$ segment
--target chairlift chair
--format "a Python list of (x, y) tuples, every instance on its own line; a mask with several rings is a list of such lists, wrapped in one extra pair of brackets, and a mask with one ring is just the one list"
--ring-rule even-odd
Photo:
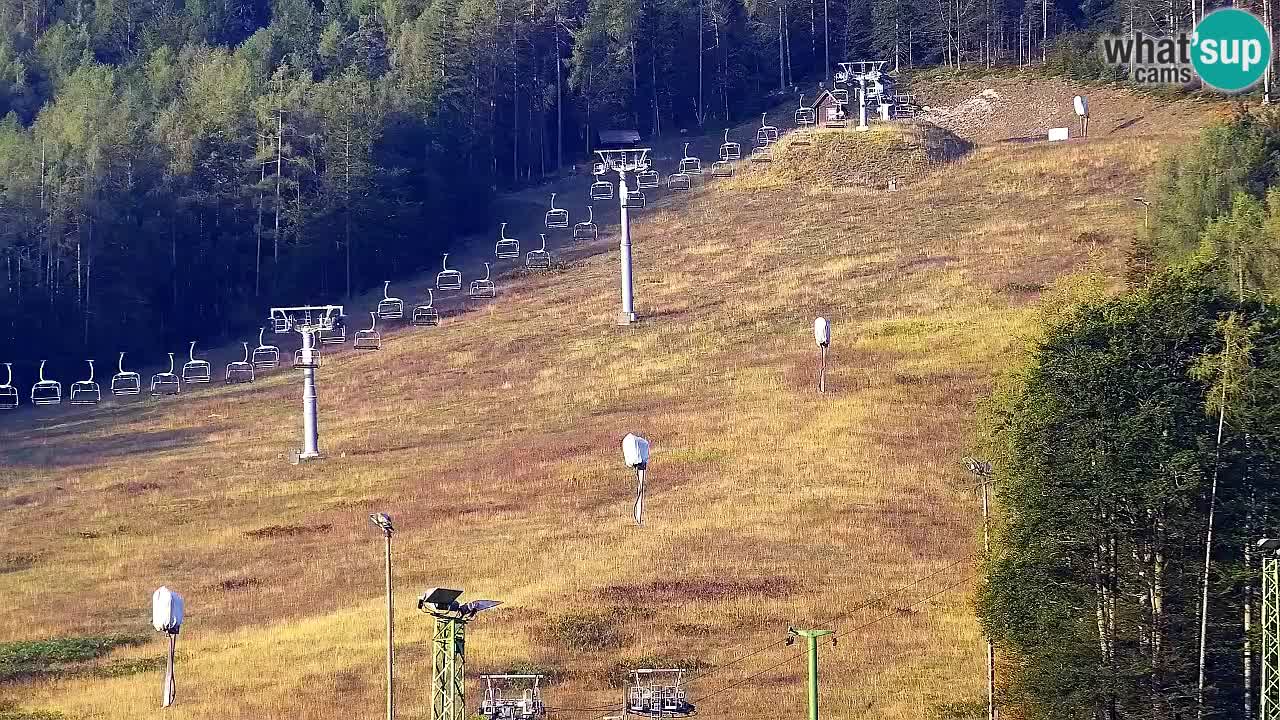
[[(540, 234), (542, 244), (540, 249), (531, 251), (526, 254), (525, 264), (527, 269), (536, 270), (546, 270), (550, 269), (551, 261), (550, 253), (546, 250), (546, 238), (545, 234)], [(578, 230), (575, 225), (575, 237)]]
[(272, 323), (273, 333), (279, 334), (289, 332), (291, 329), (291, 324), (288, 317), (284, 315), (277, 315), (273, 314), (270, 319)]
[(415, 326), (438, 326), (440, 318), (437, 311), (433, 306), (434, 297), (431, 289), (428, 289), (429, 299), (425, 305), (419, 305), (414, 308), (411, 318), (411, 324)]
[(211, 379), (211, 368), (209, 363), (204, 360), (197, 360), (194, 356), (194, 348), (197, 341), (191, 341), (189, 347), (189, 361), (184, 364), (182, 371), (182, 381), (189, 384), (194, 383), (208, 383)]
[(729, 140), (729, 130), (726, 129), (724, 135), (725, 141), (720, 147), (719, 155), (721, 160), (725, 162), (741, 160), (741, 146), (739, 142)]
[(678, 172), (668, 175), (667, 188), (670, 191), (689, 191), (691, 186), (691, 176), (683, 172)]
[(490, 264), (485, 262), (485, 277), (479, 280), (475, 280), (471, 282), (469, 290), (469, 297), (479, 299), (491, 299), (496, 297), (496, 287), (490, 278)]
[(654, 169), (651, 161), (647, 161), (643, 169), (637, 172), (637, 187), (642, 190), (645, 189), (656, 189), (660, 187), (660, 174)]
[(505, 230), (507, 223), (501, 223), (500, 238), (495, 245), (495, 254), (498, 259), (518, 259), (520, 252), (520, 247), (518, 239), (506, 237)]
[(462, 279), (461, 271), (449, 269), (447, 266), (447, 261), (448, 253), (444, 253), (442, 264), (443, 270), (437, 274), (436, 285), (436, 290), (449, 291), (461, 289)]
[[(485, 695), (480, 708), (479, 714), (488, 720), (541, 720), (545, 715), (545, 709), (540, 690), (540, 682), (546, 677), (542, 675), (504, 674), (500, 675), (480, 675), (486, 684)], [(515, 682), (522, 682), (527, 686), (522, 690), (513, 689), (504, 692), (505, 687)]]
[(95, 381), (94, 362), (90, 359), (88, 363), (90, 372), (88, 379), (74, 382), (70, 387), (68, 400), (70, 405), (97, 405), (101, 400), (101, 392), (99, 384)]
[(371, 326), (369, 329), (358, 331), (354, 337), (353, 346), (355, 350), (379, 350), (381, 347), (381, 336), (376, 327), (376, 321), (378, 316), (375, 312), (370, 312), (371, 320)]
[(327, 328), (322, 327), (319, 331), (318, 338), (320, 344), (345, 344), (346, 340), (346, 326), (344, 317), (337, 317), (331, 327)]
[(614, 199), (614, 184), (604, 178), (605, 171), (605, 167), (603, 163), (596, 163), (596, 170), (595, 174), (598, 179), (590, 186), (590, 198), (593, 200), (610, 200)]
[(385, 320), (392, 319), (403, 319), (403, 301), (399, 298), (389, 296), (388, 292), (389, 288), (389, 280), (384, 282), (384, 298), (377, 304), (377, 313), (378, 317)]
[(277, 346), (264, 344), (263, 339), (265, 328), (260, 328), (259, 345), (252, 353), (252, 361), (255, 371), (276, 368), (279, 364), (279, 349)]
[(123, 367), (124, 352), (120, 352), (118, 360), (118, 372), (112, 377), (111, 384), (111, 391), (113, 395), (135, 395), (140, 393), (140, 377), (138, 373), (130, 371), (125, 371)]
[(711, 168), (711, 173), (712, 177), (721, 178), (731, 177), (733, 174), (733, 167), (731, 163), (725, 160), (714, 162)]
[(625, 205), (626, 209), (644, 209), (646, 206), (646, 197), (642, 191), (638, 189), (636, 190), (629, 190)]
[(180, 393), (181, 382), (179, 377), (174, 371), (174, 353), (168, 353), (170, 365), (168, 372), (157, 373), (152, 376), (150, 386), (152, 395), (169, 395)]
[[(545, 216), (545, 225), (547, 229), (562, 228), (567, 228), (569, 225), (569, 215), (567, 210), (561, 209), (555, 207), (555, 202), (556, 193), (551, 193), (550, 207)], [(518, 257), (518, 246), (515, 253)]]
[(840, 105), (847, 105), (849, 102), (849, 93), (847, 88), (834, 87), (831, 92), (834, 101)]
[(322, 357), (320, 347), (314, 344), (311, 350), (311, 357), (309, 361), (305, 357), (304, 349), (300, 348), (294, 352), (293, 368), (298, 369), (313, 369), (321, 367), (321, 363)]
[(244, 353), (242, 361), (234, 361), (227, 364), (225, 371), (225, 382), (229, 384), (232, 383), (240, 383), (253, 382), (255, 378), (254, 364), (249, 361), (250, 353), (246, 342), (242, 342), (243, 349)]
[(814, 110), (803, 103), (804, 95), (800, 94), (799, 108), (795, 112), (795, 122), (798, 127), (807, 127), (814, 124)]
[(7, 371), (7, 379), (5, 383), (0, 385), (0, 410), (11, 410), (17, 408), (20, 403), (20, 397), (17, 388), (12, 384), (13, 376), (11, 363), (4, 363)]
[(764, 146), (768, 146), (777, 142), (778, 138), (778, 130), (776, 126), (768, 125), (766, 121), (767, 117), (767, 113), (762, 114), (762, 124), (757, 133), (757, 145)]
[(598, 236), (598, 229), (593, 220), (593, 206), (588, 205), (588, 221), (575, 223), (573, 236), (575, 240), (596, 240)]
[(683, 156), (678, 167), (679, 172), (690, 175), (700, 175), (702, 171), (699, 157), (689, 156), (688, 151), (689, 144), (687, 141), (684, 145)]
[(46, 361), (42, 359), (39, 370), (39, 381), (31, 388), (31, 403), (36, 406), (49, 405), (56, 405), (61, 403), (62, 395), (62, 387), (59, 381), (46, 380), (43, 373)]
[(772, 158), (772, 148), (766, 145), (763, 145), (753, 148), (751, 156), (751, 162), (771, 162)]
[(636, 669), (631, 672), (633, 680), (627, 691), (626, 712), (629, 714), (660, 718), (671, 717), (686, 717), (694, 715), (696, 711), (695, 707), (688, 699), (683, 683), (684, 669)]

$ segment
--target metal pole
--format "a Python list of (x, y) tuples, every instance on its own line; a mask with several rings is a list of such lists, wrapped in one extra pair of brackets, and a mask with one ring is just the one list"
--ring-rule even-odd
[[(988, 710), (988, 720), (996, 720), (997, 716), (994, 700), (995, 681), (994, 660), (994, 645), (989, 636), (986, 643), (987, 668)], [(984, 542), (984, 558), (989, 559), (990, 552), (989, 533), (989, 509), (988, 482), (984, 480), (981, 484), (982, 498)]]
[(629, 213), (627, 205), (628, 189), (624, 171), (619, 170), (620, 215), (621, 235), (620, 243), (621, 289), (622, 308), (618, 321), (620, 325), (627, 325), (636, 320), (633, 303), (632, 266), (631, 243), (629, 221)]
[(303, 413), (304, 449), (299, 455), (300, 459), (311, 459), (321, 457), (318, 448), (317, 393), (315, 382), (314, 353), (314, 331), (307, 330), (302, 333), (303, 344), (302, 348), (304, 371)]
[(169, 707), (173, 702), (176, 696), (175, 662), (176, 648), (176, 633), (171, 632), (168, 637), (169, 641), (169, 647), (167, 659), (167, 666), (162, 705), (164, 707)]
[(826, 346), (820, 346), (820, 366), (819, 391), (821, 393), (825, 393), (826, 354), (827, 350)]
[(392, 530), (385, 530), (386, 546), (386, 591), (387, 613), (387, 646), (386, 650), (387, 668), (387, 720), (393, 720), (394, 712), (393, 637), (393, 604), (392, 581)]
[(1266, 551), (1262, 561), (1262, 603), (1261, 612), (1262, 634), (1262, 663), (1260, 683), (1261, 688), (1259, 720), (1280, 720), (1280, 647), (1276, 646), (1280, 638), (1280, 559), (1275, 556), (1273, 551)]
[(831, 72), (829, 34), (829, 0), (824, 0), (824, 64), (825, 84), (829, 86), (831, 83)]
[(817, 636), (810, 634), (807, 638), (808, 648), (808, 659), (809, 681), (808, 689), (809, 709), (809, 720), (818, 720), (819, 715), (818, 706), (818, 667), (817, 644)]

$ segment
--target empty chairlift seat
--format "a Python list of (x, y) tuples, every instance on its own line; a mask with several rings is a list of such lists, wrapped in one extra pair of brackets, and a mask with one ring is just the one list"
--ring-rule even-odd
[(433, 305), (434, 297), (432, 290), (428, 289), (429, 298), (427, 303), (423, 305), (419, 305), (414, 308), (410, 323), (415, 326), (438, 326), (440, 321), (439, 314)]
[(228, 363), (225, 369), (225, 380), (227, 384), (236, 383), (254, 382), (255, 377), (254, 363), (250, 362), (250, 352), (248, 348), (247, 342), (242, 342), (243, 352), (243, 359), (240, 361), (235, 361)]
[(255, 371), (276, 368), (279, 364), (279, 348), (274, 345), (268, 345), (263, 342), (265, 328), (260, 328), (259, 340), (259, 344), (254, 350), (252, 354), (252, 361)]
[(593, 200), (610, 200), (614, 198), (614, 184), (605, 179), (605, 167), (603, 163), (596, 163), (596, 172), (594, 173), (597, 179), (593, 183), (590, 188), (590, 198)]
[(652, 161), (648, 161), (642, 170), (637, 172), (637, 185), (639, 189), (657, 189), (660, 185), (660, 176), (658, 172), (653, 169)]
[(7, 379), (4, 384), (0, 384), (0, 410), (11, 410), (17, 408), (20, 403), (20, 397), (17, 389), (12, 383), (13, 377), (11, 363), (5, 363)]
[(389, 296), (389, 280), (384, 282), (384, 298), (377, 304), (377, 313), (378, 317), (385, 320), (390, 319), (402, 319), (404, 302), (399, 298)]
[[(588, 221), (575, 223), (573, 236), (575, 240), (596, 240), (598, 236), (598, 229), (593, 220), (593, 206), (588, 205)], [(545, 249), (545, 237), (544, 239), (544, 251)]]
[(442, 267), (442, 271), (437, 274), (436, 281), (436, 290), (445, 291), (452, 291), (461, 289), (462, 280), (462, 276), (460, 271), (448, 268), (447, 263), (448, 252), (443, 255)]
[(800, 94), (799, 106), (795, 112), (794, 117), (795, 123), (798, 127), (802, 128), (810, 126), (814, 124), (815, 117), (814, 110), (804, 104), (804, 95)]
[(778, 138), (778, 127), (767, 124), (767, 114), (762, 114), (762, 124), (757, 133), (757, 146), (768, 146), (777, 142)]
[(138, 372), (126, 371), (123, 366), (124, 352), (120, 352), (118, 359), (118, 372), (112, 377), (111, 384), (111, 391), (113, 395), (121, 396), (139, 394), (141, 388), (140, 377)]
[(157, 373), (152, 376), (150, 386), (151, 395), (170, 395), (180, 393), (181, 382), (179, 377), (174, 371), (174, 353), (168, 353), (169, 361), (169, 369), (167, 372)]
[(741, 159), (741, 146), (739, 142), (729, 140), (729, 132), (726, 128), (724, 135), (724, 143), (720, 146), (719, 155), (721, 161), (728, 162), (736, 161)]
[(683, 172), (677, 172), (668, 176), (667, 183), (667, 187), (669, 191), (688, 191), (691, 187), (691, 176)]
[(101, 399), (101, 392), (99, 384), (95, 380), (94, 365), (93, 360), (88, 360), (89, 370), (89, 375), (88, 379), (74, 382), (70, 387), (69, 396), (69, 403), (73, 405), (97, 405)]
[(629, 209), (645, 209), (647, 200), (642, 190), (636, 190), (629, 190), (626, 199), (625, 207)]
[(208, 362), (194, 357), (194, 348), (197, 341), (191, 341), (189, 347), (189, 361), (185, 363), (182, 369), (182, 381), (189, 384), (196, 383), (208, 383), (211, 379), (211, 368)]
[(711, 169), (711, 173), (712, 177), (721, 178), (731, 177), (733, 173), (733, 167), (731, 163), (725, 160), (721, 160), (714, 163)]
[(550, 268), (551, 264), (551, 257), (549, 253), (546, 249), (546, 234), (540, 234), (541, 242), (541, 248), (527, 253), (525, 263), (527, 269), (536, 270), (546, 270)]
[(381, 350), (382, 342), (381, 336), (376, 327), (376, 321), (378, 316), (375, 312), (370, 312), (371, 322), (371, 328), (359, 331), (355, 334), (353, 346), (356, 350)]
[(39, 369), (39, 380), (31, 389), (31, 401), (33, 405), (39, 406), (60, 404), (62, 399), (62, 387), (60, 382), (45, 379), (44, 372), (46, 361), (42, 359)]
[(345, 344), (346, 340), (346, 326), (345, 317), (339, 317), (334, 320), (332, 327), (320, 329), (318, 334), (319, 342), (323, 345), (338, 345)]
[(683, 155), (678, 167), (678, 172), (688, 175), (700, 175), (702, 171), (700, 158), (694, 156), (690, 156), (688, 152), (689, 143), (684, 143)]
[[(569, 215), (567, 210), (556, 208), (555, 203), (556, 193), (551, 193), (550, 207), (545, 216), (545, 225), (547, 229), (566, 228), (569, 226)], [(516, 255), (519, 252), (517, 246)]]
[(472, 281), (469, 290), (469, 297), (477, 299), (491, 299), (496, 297), (496, 286), (490, 278), (490, 263), (484, 263), (485, 269), (485, 274), (484, 278)]
[(499, 259), (515, 259), (519, 258), (520, 252), (520, 245), (518, 239), (506, 237), (505, 232), (508, 223), (505, 222), (501, 224), (500, 233), (500, 238), (495, 245), (495, 256)]

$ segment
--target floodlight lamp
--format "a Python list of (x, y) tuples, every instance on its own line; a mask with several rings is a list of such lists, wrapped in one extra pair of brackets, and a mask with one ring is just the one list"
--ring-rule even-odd
[(968, 469), (972, 474), (982, 477), (987, 478), (991, 477), (992, 473), (992, 466), (990, 462), (981, 460), (971, 457), (966, 457), (965, 462)]
[(424, 612), (441, 611), (453, 611), (458, 609), (457, 599), (464, 591), (437, 587), (428, 590), (422, 594), (418, 602), (419, 609)]
[(374, 514), (370, 514), (369, 519), (372, 524), (380, 528), (389, 534), (395, 530), (391, 518), (385, 513), (376, 513)]
[(1266, 551), (1280, 551), (1280, 538), (1262, 538), (1257, 541), (1257, 546), (1259, 550)]
[(464, 617), (469, 618), (473, 617), (480, 612), (486, 610), (499, 606), (503, 602), (494, 600), (475, 600), (464, 604), (458, 608)]
[(1074, 107), (1077, 115), (1083, 118), (1089, 116), (1088, 101), (1084, 96), (1078, 95), (1074, 97)]

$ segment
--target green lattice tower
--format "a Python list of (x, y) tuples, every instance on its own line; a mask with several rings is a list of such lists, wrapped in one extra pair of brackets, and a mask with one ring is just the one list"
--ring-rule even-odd
[(1264, 555), (1262, 562), (1262, 656), (1260, 706), (1259, 716), (1260, 720), (1280, 720), (1280, 558)]
[(465, 621), (455, 617), (444, 617), (437, 615), (435, 619), (433, 642), (432, 720), (465, 720), (464, 701), (464, 679)]

